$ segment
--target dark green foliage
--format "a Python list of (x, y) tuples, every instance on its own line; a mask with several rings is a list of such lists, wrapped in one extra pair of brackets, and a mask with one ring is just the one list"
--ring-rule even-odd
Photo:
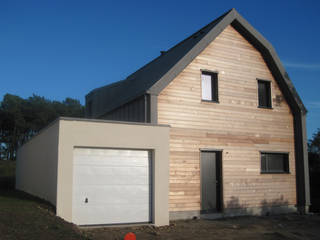
[(320, 127), (314, 135), (313, 133), (313, 136), (311, 140), (310, 139), (308, 145), (309, 159), (309, 167), (311, 172), (319, 172), (320, 174)]
[(16, 156), (16, 149), (37, 133), (41, 129), (60, 116), (71, 117), (84, 117), (84, 108), (77, 99), (66, 98), (63, 102), (55, 101), (51, 101), (43, 97), (35, 95), (26, 99), (24, 99), (16, 95), (6, 94), (0, 104), (0, 160), (15, 160)]
[(318, 128), (317, 132), (314, 134), (313, 135), (312, 139), (310, 140), (308, 145), (309, 149), (309, 152), (312, 152), (320, 155), (320, 128)]
[(312, 139), (309, 141), (308, 146), (309, 155), (308, 156), (309, 160), (310, 180), (310, 186), (311, 204), (310, 211), (316, 212), (320, 212), (320, 190), (319, 192), (320, 186), (320, 130), (319, 128), (315, 134), (314, 133)]

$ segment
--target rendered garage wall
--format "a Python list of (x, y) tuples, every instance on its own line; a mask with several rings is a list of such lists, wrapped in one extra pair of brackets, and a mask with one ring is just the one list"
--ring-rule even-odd
[(16, 168), (16, 189), (32, 194), (48, 201), (54, 205), (56, 205), (57, 188), (57, 171), (58, 149), (59, 126), (59, 122), (57, 120), (40, 132), (40, 133), (18, 149)]
[(58, 167), (58, 180), (57, 203), (57, 215), (72, 223), (72, 207), (73, 177), (73, 149), (76, 147), (111, 148), (132, 149), (154, 149), (153, 168), (153, 223), (158, 226), (169, 224), (168, 198), (169, 192), (168, 184), (169, 180), (169, 127), (156, 125), (144, 124), (139, 124), (98, 120), (60, 118), (59, 124), (60, 124)]

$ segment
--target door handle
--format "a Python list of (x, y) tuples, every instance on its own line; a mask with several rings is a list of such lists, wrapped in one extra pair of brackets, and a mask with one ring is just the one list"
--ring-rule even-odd
[(85, 203), (88, 203), (88, 198), (85, 198)]

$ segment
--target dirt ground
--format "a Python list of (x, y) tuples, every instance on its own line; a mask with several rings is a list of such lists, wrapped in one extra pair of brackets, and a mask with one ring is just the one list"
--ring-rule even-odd
[(171, 223), (170, 226), (157, 228), (150, 227), (112, 228), (81, 229), (81, 231), (90, 239), (102, 240), (113, 239), (123, 239), (126, 233), (131, 232), (135, 233), (138, 240), (157, 239), (176, 240), (207, 239), (213, 239), (232, 240), (230, 239), (243, 240), (257, 239), (265, 240), (290, 239), (295, 240), (320, 239), (320, 215), (303, 215), (291, 214), (289, 215), (284, 215), (261, 217), (244, 217), (230, 218), (218, 220), (199, 220), (177, 221)]
[(132, 232), (136, 234), (137, 240), (162, 239), (171, 240), (175, 239), (179, 240), (204, 239), (230, 239), (244, 240), (257, 239), (262, 240), (267, 239), (271, 240), (284, 239), (302, 240), (315, 239), (320, 239), (320, 214), (306, 215), (299, 215), (295, 214), (261, 217), (245, 217), (229, 218), (217, 220), (199, 220), (177, 221), (171, 222), (170, 226), (157, 228), (150, 226), (123, 227), (85, 228), (80, 228), (55, 216), (53, 207), (49, 204), (41, 200), (19, 191), (10, 190), (8, 191), (0, 191), (0, 240), (53, 240), (57, 239), (62, 240), (122, 240), (127, 232)]

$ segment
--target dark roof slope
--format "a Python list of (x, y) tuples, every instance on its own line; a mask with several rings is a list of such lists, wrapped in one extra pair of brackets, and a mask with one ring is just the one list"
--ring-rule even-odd
[(182, 70), (230, 24), (234, 27), (261, 52), (266, 62), (279, 84), (282, 89), (288, 95), (287, 99), (290, 105), (294, 105), (305, 112), (306, 110), (294, 87), (289, 78), (271, 44), (244, 19), (239, 15), (234, 8), (227, 12), (184, 40), (173, 47), (123, 80), (91, 91), (86, 97), (87, 102), (90, 98), (100, 102), (95, 108), (94, 117), (98, 117), (146, 93), (158, 95)]
[(95, 114), (98, 116), (110, 111), (144, 94), (187, 53), (191, 49), (227, 14), (227, 12), (190, 36), (144, 66), (129, 76), (124, 80), (95, 89), (85, 96), (88, 99), (94, 98), (103, 99), (104, 103), (104, 107), (100, 109), (99, 113)]

